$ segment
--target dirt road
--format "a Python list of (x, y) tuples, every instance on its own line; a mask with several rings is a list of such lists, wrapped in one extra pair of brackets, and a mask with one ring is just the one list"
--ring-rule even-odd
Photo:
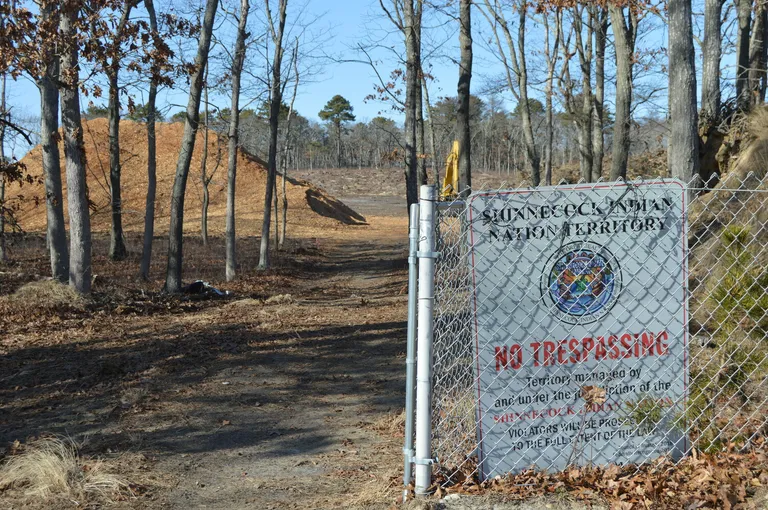
[[(219, 329), (237, 352), (205, 369), (205, 376), (197, 382), (203, 389), (184, 406), (184, 418), (196, 424), (181, 432), (188, 446), (160, 464), (165, 469), (182, 474), (179, 484), (168, 496), (172, 508), (328, 508), (388, 502), (384, 489), (397, 471), (398, 436), (387, 429), (402, 406), (404, 334), (402, 286), (402, 245), (373, 246), (362, 243), (341, 243), (322, 247), (328, 257), (312, 264), (313, 277), (290, 292), (298, 298), (296, 302), (259, 307), (247, 302), (235, 302), (213, 313)], [(260, 334), (235, 332), (252, 327), (285, 331), (280, 336), (260, 338)]]
[[(301, 244), (279, 269), (267, 275), (251, 275), (238, 285), (235, 299), (194, 302), (159, 301), (148, 305), (132, 294), (121, 304), (93, 305), (89, 310), (0, 319), (4, 334), (0, 342), (0, 441), (3, 446), (47, 434), (67, 435), (84, 442), (83, 456), (105, 459), (133, 484), (138, 497), (117, 503), (126, 508), (388, 508), (398, 495), (402, 437), (400, 413), (403, 405), (406, 295), (406, 227), (400, 218), (370, 218), (370, 226)], [(24, 502), (22, 490), (0, 491), (0, 507), (17, 508)]]

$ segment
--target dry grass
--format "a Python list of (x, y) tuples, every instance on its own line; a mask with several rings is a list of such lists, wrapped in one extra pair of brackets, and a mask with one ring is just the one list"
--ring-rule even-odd
[(349, 506), (354, 509), (361, 508), (359, 509), (377, 508), (382, 507), (385, 502), (392, 502), (402, 490), (402, 471), (393, 467), (388, 469), (380, 471), (369, 480), (362, 483), (356, 488), (354, 495), (350, 495), (349, 500)]
[(76, 501), (80, 504), (84, 502), (109, 502), (133, 496), (129, 483), (111, 472), (107, 464), (99, 460), (86, 460), (79, 455), (78, 445), (70, 439), (53, 437), (38, 440), (28, 444), (22, 453), (10, 457), (0, 470), (0, 490), (13, 489), (22, 489), (25, 496), (46, 501), (64, 498)]
[(290, 294), (279, 294), (270, 297), (263, 302), (267, 305), (290, 304), (294, 302), (294, 297)]
[(78, 293), (71, 287), (54, 280), (43, 280), (29, 283), (27, 283), (18, 289), (11, 295), (3, 298), (8, 304), (20, 308), (49, 310), (66, 308), (80, 310), (84, 309), (86, 304), (86, 299)]
[(404, 437), (405, 421), (406, 415), (404, 409), (403, 411), (390, 413), (374, 421), (371, 425), (372, 429), (385, 435), (397, 437)]

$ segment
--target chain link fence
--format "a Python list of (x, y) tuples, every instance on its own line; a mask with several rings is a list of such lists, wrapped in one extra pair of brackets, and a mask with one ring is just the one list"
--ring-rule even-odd
[(431, 394), (431, 470), (440, 484), (447, 485), (528, 469), (559, 470), (572, 465), (645, 462), (662, 456), (679, 459), (694, 448), (710, 452), (728, 448), (747, 449), (766, 432), (768, 421), (768, 230), (768, 183), (751, 175), (730, 178), (711, 189), (665, 180), (477, 192), (465, 201), (438, 202), (435, 214), (435, 252)]

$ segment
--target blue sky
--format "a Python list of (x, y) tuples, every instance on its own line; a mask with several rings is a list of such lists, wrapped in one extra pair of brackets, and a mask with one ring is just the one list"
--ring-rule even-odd
[[(306, 117), (317, 120), (317, 114), (328, 100), (336, 94), (341, 94), (351, 102), (359, 120), (370, 119), (380, 114), (399, 119), (399, 114), (390, 111), (385, 104), (373, 101), (366, 103), (363, 99), (372, 92), (376, 77), (368, 64), (341, 61), (359, 59), (360, 55), (353, 47), (373, 34), (380, 37), (379, 27), (390, 30), (389, 21), (384, 19), (377, 0), (309, 0), (307, 12), (302, 13), (307, 18), (320, 17), (316, 23), (316, 29), (325, 33), (326, 42), (323, 46), (323, 51), (334, 58), (325, 62), (322, 73), (313, 77), (311, 83), (301, 84), (296, 101), (296, 109)], [(39, 95), (35, 86), (28, 80), (22, 78), (17, 82), (8, 82), (8, 93), (10, 102), (18, 111), (33, 115), (39, 115)], [(453, 66), (436, 66), (434, 73), (439, 79), (432, 85), (436, 95), (455, 95), (457, 69)], [(176, 105), (186, 105), (186, 90), (165, 90), (160, 93), (158, 101)], [(392, 61), (379, 65), (385, 77), (395, 67)], [(211, 100), (222, 107), (226, 107), (229, 99), (222, 97)], [(255, 15), (261, 15), (261, 3), (254, 2)], [(97, 103), (106, 103), (106, 98), (93, 100)], [(83, 105), (90, 100), (83, 97)], [(171, 112), (177, 111), (182, 108), (174, 107)], [(294, 5), (301, 5), (295, 0)]]
[[(372, 52), (380, 73), (386, 78), (398, 66), (395, 53), (401, 51), (402, 39), (384, 15), (377, 0), (289, 0), (289, 19), (318, 19), (313, 25), (313, 33), (320, 34), (313, 40), (311, 36), (304, 43), (307, 48), (319, 42), (321, 46), (312, 48), (313, 53), (334, 57), (323, 61), (321, 71), (300, 87), (295, 109), (310, 119), (318, 120), (317, 113), (332, 96), (340, 93), (350, 101), (359, 120), (368, 120), (380, 114), (399, 120), (401, 116), (379, 101), (364, 102), (364, 98), (373, 91), (376, 75), (368, 64), (349, 62), (364, 57), (353, 47), (362, 42), (368, 44), (378, 43), (379, 49)], [(425, 56), (434, 79), (429, 86), (433, 103), (441, 97), (456, 95), (458, 49), (456, 23), (443, 16), (435, 19), (425, 19)], [(475, 7), (473, 14), (475, 45), (474, 74), (472, 84), (473, 93), (482, 94), (493, 80), (501, 76), (502, 69), (493, 51), (489, 51), (490, 32), (483, 17)], [(39, 95), (36, 88), (24, 78), (9, 84), (9, 101), (17, 114), (36, 116), (39, 112)], [(543, 70), (542, 54), (543, 30), (532, 18), (527, 25), (528, 32), (526, 54), (533, 78)], [(638, 90), (642, 90), (643, 83), (662, 88), (651, 103), (642, 106), (649, 111), (663, 112), (666, 106), (666, 75), (657, 73), (646, 77), (638, 76)], [(665, 46), (666, 29), (659, 19), (649, 19), (643, 22), (650, 31), (637, 43), (653, 49)], [(174, 90), (163, 90), (158, 99), (160, 104), (175, 105), (168, 109), (169, 113), (181, 110), (188, 98), (183, 82)], [(263, 14), (261, 1), (253, 1), (252, 18), (257, 26)], [(515, 101), (508, 91), (499, 96), (507, 110), (514, 109)], [(612, 110), (613, 92), (609, 77), (606, 93), (607, 106)], [(543, 99), (540, 83), (532, 83), (531, 96)], [(229, 98), (212, 96), (212, 102), (221, 107), (228, 106)], [(178, 5), (180, 9), (187, 5), (176, 0), (161, 0), (155, 3), (162, 9), (162, 3)], [(231, 34), (226, 27), (219, 28), (224, 39)], [(613, 56), (609, 47), (607, 61), (610, 67)], [(144, 102), (140, 92), (135, 102)], [(440, 48), (431, 55), (429, 48)], [(83, 98), (84, 109), (90, 99)], [(94, 102), (105, 103), (106, 97)], [(249, 98), (242, 97), (241, 106)]]
[[(381, 102), (363, 100), (371, 93), (377, 78), (370, 65), (348, 61), (361, 59), (361, 54), (353, 48), (362, 41), (385, 40), (390, 46), (400, 41), (394, 35), (384, 33), (392, 29), (390, 22), (384, 18), (378, 0), (292, 0), (289, 4), (289, 20), (292, 6), (301, 7), (306, 3), (307, 7), (300, 12), (305, 19), (318, 18), (314, 25), (314, 31), (322, 33), (324, 44), (313, 52), (321, 52), (331, 57), (322, 64), (322, 72), (312, 77), (310, 82), (301, 85), (296, 100), (296, 109), (303, 115), (311, 119), (318, 120), (317, 114), (331, 97), (339, 93), (347, 98), (353, 106), (358, 120), (368, 120), (378, 115), (383, 115), (400, 120), (401, 116)], [(21, 78), (16, 82), (8, 81), (8, 100), (17, 113), (35, 116), (39, 115), (39, 95), (37, 89), (28, 79)], [(455, 94), (458, 69), (453, 64), (437, 63), (431, 68), (436, 79), (430, 86), (434, 98)], [(174, 90), (161, 90), (157, 102), (171, 104), (170, 113), (181, 110), (188, 98), (181, 82)], [(389, 52), (373, 52), (380, 71), (386, 78), (397, 64)], [(440, 35), (449, 42), (443, 48), (446, 53), (459, 53), (452, 35)], [(225, 97), (212, 97), (211, 101), (222, 107), (226, 107), (230, 100)], [(252, 16), (262, 16), (261, 2), (252, 2)], [(106, 98), (95, 99), (82, 97), (83, 109), (91, 99), (98, 104), (106, 103)], [(136, 102), (143, 102), (143, 97), (139, 91)], [(249, 98), (241, 96), (241, 105)]]

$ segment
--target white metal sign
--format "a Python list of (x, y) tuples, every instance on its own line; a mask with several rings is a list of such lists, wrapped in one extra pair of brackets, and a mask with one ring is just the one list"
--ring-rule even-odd
[(683, 412), (687, 389), (687, 338), (685, 185), (677, 180), (579, 185), (472, 194), (468, 209), (470, 257), (474, 295), (474, 338), (480, 465), (484, 478), (531, 467), (549, 468), (588, 464), (629, 463), (668, 454), (678, 456), (688, 449)]

